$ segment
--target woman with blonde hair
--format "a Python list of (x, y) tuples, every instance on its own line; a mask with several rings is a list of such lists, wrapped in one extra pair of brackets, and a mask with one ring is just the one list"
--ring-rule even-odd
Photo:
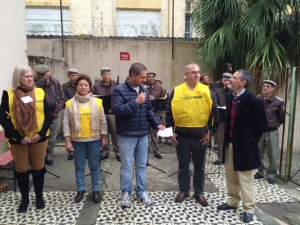
[(67, 101), (64, 113), (63, 128), (65, 140), (65, 145), (68, 152), (74, 152), (75, 178), (76, 176), (77, 194), (75, 197), (75, 203), (79, 203), (83, 199), (85, 191), (85, 170), (86, 158), (88, 161), (92, 182), (92, 198), (95, 204), (100, 203), (100, 160), (99, 162), (100, 157), (101, 145), (104, 146), (108, 144), (107, 129), (107, 125), (103, 107), (102, 106), (102, 100), (94, 97), (90, 91), (92, 86), (91, 80), (88, 75), (80, 74), (75, 82), (76, 92), (74, 97)]
[(43, 197), (44, 176), (45, 172), (44, 160), (46, 152), (47, 142), (49, 132), (49, 128), (52, 120), (51, 111), (46, 101), (43, 89), (37, 88), (35, 87), (31, 67), (24, 65), (19, 65), (15, 67), (13, 74), (12, 89), (6, 90), (3, 91), (2, 99), (0, 109), (0, 123), (4, 129), (6, 138), (8, 142), (15, 164), (15, 176), (17, 180), (22, 199), (21, 203), (18, 209), (19, 214), (27, 211), (29, 200), (29, 175), (32, 174), (34, 187), (36, 196), (36, 205), (37, 209), (41, 209), (45, 208), (45, 203)]

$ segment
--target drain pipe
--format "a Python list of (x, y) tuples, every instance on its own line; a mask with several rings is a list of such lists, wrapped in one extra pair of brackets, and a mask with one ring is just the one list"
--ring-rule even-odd
[(63, 25), (63, 19), (62, 4), (62, 0), (60, 0), (60, 9), (61, 23), (61, 36), (62, 50), (62, 57), (64, 57), (64, 40)]
[(284, 181), (287, 182), (290, 180), (291, 166), (292, 159), (293, 143), (294, 132), (295, 112), (295, 105), (297, 93), (296, 78), (296, 67), (293, 67), (291, 79), (291, 86), (290, 111), (289, 116), (288, 131), (287, 144), (286, 159), (285, 172)]

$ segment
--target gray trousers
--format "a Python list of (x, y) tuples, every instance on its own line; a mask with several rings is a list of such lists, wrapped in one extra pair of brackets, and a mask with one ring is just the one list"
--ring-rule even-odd
[[(151, 142), (149, 142), (150, 147), (151, 147), (154, 154), (160, 154), (160, 150), (158, 146), (159, 146), (159, 141), (157, 137), (157, 132), (158, 132), (155, 128), (155, 130), (151, 128), (150, 129), (150, 136)], [(160, 120), (160, 113), (155, 113), (155, 117), (159, 122)]]
[(222, 158), (223, 141), (224, 137), (225, 122), (219, 122), (219, 127), (218, 125), (217, 134), (216, 132), (215, 136), (217, 140), (217, 146), (218, 144), (217, 153), (218, 159), (221, 160)]
[(50, 126), (50, 133), (48, 141), (48, 144), (46, 152), (46, 160), (52, 160), (54, 154), (54, 150), (56, 142), (58, 130), (58, 118), (53, 118), (53, 120)]
[(269, 166), (267, 170), (267, 177), (273, 179), (274, 179), (277, 174), (277, 158), (279, 142), (279, 135), (278, 130), (274, 130), (276, 131), (262, 133), (263, 134), (258, 144), (260, 153), (261, 163), (262, 161), (262, 166), (258, 168), (258, 173), (262, 176), (264, 176), (264, 154), (266, 151), (269, 161)]
[[(113, 148), (113, 150), (116, 156), (119, 156), (120, 154), (117, 138), (116, 129), (115, 119), (115, 115), (113, 114), (107, 114), (104, 116), (106, 116), (108, 131), (108, 132), (110, 135)], [(108, 140), (108, 145), (107, 145), (103, 148), (102, 149), (102, 155), (107, 156), (109, 155), (110, 145), (110, 140)]]

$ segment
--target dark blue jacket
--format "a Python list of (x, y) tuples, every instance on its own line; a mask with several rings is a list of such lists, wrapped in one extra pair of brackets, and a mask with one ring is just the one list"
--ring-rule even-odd
[(149, 134), (149, 124), (155, 130), (159, 124), (156, 120), (154, 116), (154, 112), (152, 106), (149, 95), (145, 89), (141, 85), (139, 88), (139, 93), (146, 92), (147, 96), (146, 100), (143, 104), (139, 105), (136, 101), (138, 94), (132, 87), (128, 81), (115, 87), (113, 91), (112, 98), (112, 110), (115, 115), (116, 121), (116, 133), (120, 135), (136, 137), (141, 137)]
[(238, 97), (238, 102), (235, 116), (234, 120), (233, 133), (232, 141), (229, 135), (230, 130), (231, 112), (233, 95), (228, 96), (226, 100), (226, 122), (224, 138), (223, 145), (223, 150), (222, 161), (225, 162), (226, 149), (228, 146), (230, 141), (232, 142), (233, 152), (233, 165), (235, 171), (245, 171), (255, 169), (261, 166), (261, 161), (259, 153), (258, 144), (263, 132), (265, 132), (267, 126), (267, 122), (265, 110), (262, 101), (255, 96), (246, 89), (245, 93)]

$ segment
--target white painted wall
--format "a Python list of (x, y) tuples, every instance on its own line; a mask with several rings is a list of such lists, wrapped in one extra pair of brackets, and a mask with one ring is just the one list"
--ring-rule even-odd
[[(1, 67), (0, 80), (1, 83), (0, 88), (0, 93), (1, 99), (3, 90), (11, 88), (12, 74), (15, 66), (21, 64), (28, 64), (26, 53), (27, 48), (26, 33), (25, 10), (25, 5), (24, 1), (16, 0), (11, 0), (7, 1), (1, 0), (0, 15), (1, 20), (0, 27), (1, 32), (0, 39), (0, 63)], [(2, 130), (1, 126), (0, 130)]]

